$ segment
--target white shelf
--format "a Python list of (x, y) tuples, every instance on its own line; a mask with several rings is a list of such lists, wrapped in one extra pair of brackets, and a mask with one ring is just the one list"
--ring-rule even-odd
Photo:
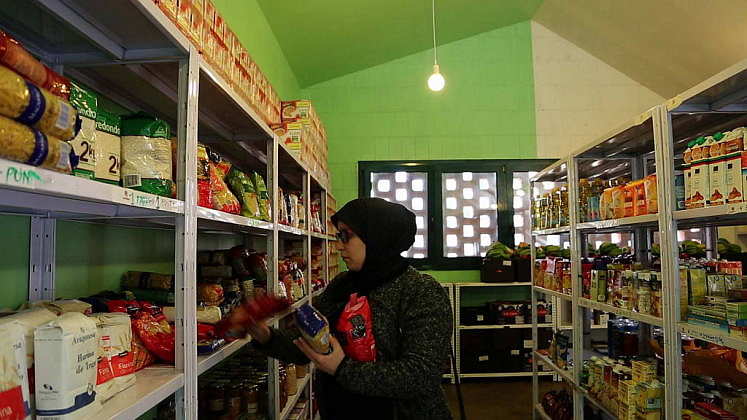
[(225, 224), (230, 228), (238, 226), (266, 234), (269, 234), (273, 229), (273, 224), (265, 221), (249, 218), (243, 216), (232, 214), (217, 210), (197, 206), (196, 211), (198, 222), (201, 220), (208, 220)]
[(173, 367), (148, 367), (136, 373), (136, 381), (134, 385), (111, 398), (102, 405), (102, 410), (95, 414), (95, 418), (106, 419), (131, 420), (140, 416), (174, 393), (184, 385), (184, 375), (175, 371)]
[(679, 328), (682, 333), (697, 339), (723, 346), (728, 347), (742, 351), (747, 351), (747, 340), (731, 336), (725, 332), (716, 330), (711, 328), (684, 323), (680, 323)]
[(563, 369), (559, 367), (554, 363), (546, 356), (540, 353), (535, 351), (533, 355), (538, 359), (538, 361), (554, 371), (566, 381), (572, 385), (577, 386), (576, 382), (573, 378), (572, 374), (569, 370)]
[(532, 235), (537, 236), (550, 235), (554, 235), (568, 233), (570, 232), (570, 227), (568, 226), (561, 226), (563, 227), (545, 229), (541, 230), (532, 231)]
[[(460, 378), (497, 378), (520, 377), (530, 377), (534, 375), (531, 371), (523, 372), (509, 372), (487, 373), (459, 373)], [(550, 376), (555, 375), (555, 372), (538, 372), (538, 376)]]
[(617, 419), (617, 415), (611, 412), (604, 406), (598, 401), (588, 393), (588, 391), (582, 388), (582, 393), (585, 399), (598, 409), (602, 411), (608, 417), (613, 419)]
[(648, 214), (650, 215), (635, 216), (617, 219), (613, 219), (589, 222), (579, 223), (577, 225), (577, 230), (608, 230), (618, 228), (635, 227), (643, 225), (654, 225), (658, 223), (658, 214)]
[(287, 234), (288, 234), (300, 237), (304, 237), (308, 236), (308, 231), (301, 229), (282, 224), (278, 224), (278, 230)]
[(535, 292), (539, 292), (557, 297), (570, 301), (572, 298), (572, 296), (561, 292), (559, 292), (541, 287), (537, 286), (533, 286), (533, 288)]
[(280, 415), (280, 420), (285, 420), (293, 409), (301, 396), (304, 394), (304, 390), (308, 384), (313, 374), (313, 370), (308, 372), (306, 376), (298, 381), (296, 394), (289, 396), (288, 400)]
[(532, 282), (519, 282), (497, 283), (470, 282), (466, 283), (442, 283), (445, 284), (453, 284), (458, 287), (508, 287), (527, 286), (531, 286)]
[(333, 241), (336, 240), (336, 237), (322, 233), (311, 231), (310, 230), (310, 235), (314, 238)]
[(594, 309), (610, 313), (613, 313), (620, 316), (646, 323), (651, 325), (662, 326), (663, 322), (661, 318), (624, 309), (615, 307), (607, 304), (583, 298), (579, 298), (579, 305), (587, 308)]
[(184, 203), (180, 201), (71, 175), (48, 170), (6, 160), (0, 158), (0, 210), (13, 213), (49, 215), (53, 217), (118, 218), (128, 218), (161, 217), (165, 215), (183, 213)]
[(313, 292), (312, 295), (313, 298), (315, 298), (322, 294), (326, 288), (327, 287), (323, 288)]
[(197, 371), (199, 375), (205, 372), (224, 360), (231, 356), (247, 344), (251, 342), (251, 337), (247, 337), (247, 338), (236, 340), (225, 345), (211, 354), (198, 356), (198, 361), (197, 363), (198, 367)]
[[(607, 327), (606, 325), (596, 324), (592, 324), (591, 327), (592, 330), (597, 329), (607, 329)], [(562, 325), (557, 328), (560, 330), (571, 330), (574, 328), (570, 325)]]
[[(504, 329), (523, 329), (532, 328), (532, 324), (505, 324), (503, 325), (475, 325), (471, 326), (463, 325), (458, 326), (458, 330), (481, 330)], [(537, 324), (538, 328), (552, 328), (554, 324), (550, 323), (544, 324)]]

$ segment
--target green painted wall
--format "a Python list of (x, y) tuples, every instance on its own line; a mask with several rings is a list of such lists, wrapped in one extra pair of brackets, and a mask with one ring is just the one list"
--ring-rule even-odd
[(256, 0), (213, 0), (217, 8), (253, 58), (257, 62), (280, 96), (284, 100), (296, 99), (300, 98), (300, 89), (299, 84), (261, 8)]
[[(334, 195), (340, 205), (358, 196), (357, 162), (365, 160), (527, 158), (536, 157), (531, 37), (530, 25), (527, 21), (444, 45), (438, 51), (442, 72), (448, 81), (444, 91), (437, 93), (427, 90), (426, 81), (432, 69), (432, 51), (415, 54), (303, 89), (303, 96), (313, 100), (327, 129), (329, 140), (329, 159)], [(432, 273), (441, 281), (478, 281), (479, 273), (475, 271), (449, 271)]]

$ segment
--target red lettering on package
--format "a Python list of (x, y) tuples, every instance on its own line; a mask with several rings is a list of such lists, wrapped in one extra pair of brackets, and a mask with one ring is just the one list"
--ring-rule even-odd
[(25, 417), (25, 411), (21, 386), (17, 386), (6, 391), (0, 392), (0, 420), (23, 420)]

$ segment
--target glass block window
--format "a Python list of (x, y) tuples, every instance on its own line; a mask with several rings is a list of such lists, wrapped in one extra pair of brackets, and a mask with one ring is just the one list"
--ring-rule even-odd
[(391, 202), (396, 202), (405, 206), (416, 215), (417, 228), (414, 245), (409, 250), (402, 253), (405, 258), (423, 259), (428, 257), (428, 232), (427, 228), (428, 212), (427, 198), (428, 194), (427, 173), (417, 172), (378, 172), (371, 174), (371, 196), (384, 199)]
[(461, 172), (457, 173), (442, 173), (442, 179), (443, 215), (444, 219), (443, 236), (443, 255), (448, 258), (484, 256), (492, 243), (496, 240), (498, 232), (497, 219), (496, 173), (487, 173)]

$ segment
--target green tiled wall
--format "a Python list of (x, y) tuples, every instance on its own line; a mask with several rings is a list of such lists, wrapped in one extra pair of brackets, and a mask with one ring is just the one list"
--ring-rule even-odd
[[(438, 51), (442, 71), (448, 81), (445, 90), (439, 93), (430, 92), (425, 83), (432, 70), (432, 51), (426, 51), (312, 86), (303, 90), (303, 96), (312, 99), (328, 131), (329, 143), (329, 160), (334, 194), (339, 206), (358, 196), (357, 162), (367, 160), (405, 160), (529, 158), (536, 158), (531, 32), (529, 22), (523, 22), (442, 46)], [(475, 271), (432, 272), (439, 281), (479, 281), (479, 273)]]

